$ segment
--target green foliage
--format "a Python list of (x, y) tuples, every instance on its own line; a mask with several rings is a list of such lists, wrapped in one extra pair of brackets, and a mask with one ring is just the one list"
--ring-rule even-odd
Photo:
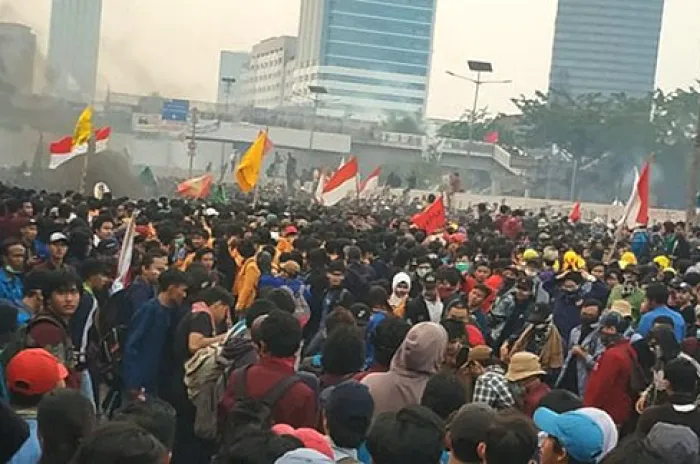
[(409, 134), (423, 134), (425, 131), (422, 122), (422, 117), (418, 114), (412, 115), (403, 113), (393, 112), (389, 112), (381, 126), (384, 131)]

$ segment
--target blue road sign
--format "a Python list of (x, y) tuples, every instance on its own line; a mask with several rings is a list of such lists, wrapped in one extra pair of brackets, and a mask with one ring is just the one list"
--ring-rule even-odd
[(189, 112), (189, 101), (185, 100), (167, 100), (163, 105), (161, 115), (163, 120), (168, 121), (179, 121), (186, 122)]

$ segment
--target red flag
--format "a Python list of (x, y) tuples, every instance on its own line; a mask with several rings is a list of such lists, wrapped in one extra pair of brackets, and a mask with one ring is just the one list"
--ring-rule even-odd
[(569, 221), (573, 223), (579, 222), (581, 219), (581, 204), (580, 202), (576, 202), (573, 207), (569, 215)]
[(343, 165), (327, 179), (324, 185), (322, 196), (323, 205), (328, 206), (333, 206), (345, 198), (352, 194), (357, 196), (358, 188), (358, 162), (356, 157), (354, 157)]
[(177, 191), (181, 196), (199, 199), (208, 197), (211, 191), (211, 187), (213, 182), (213, 176), (210, 174), (206, 174), (202, 176), (190, 179), (184, 181), (177, 186)]
[(423, 229), (429, 234), (433, 233), (436, 230), (444, 227), (446, 220), (446, 214), (442, 195), (421, 212), (413, 216), (412, 223), (421, 229)]
[(499, 142), (499, 132), (497, 131), (491, 131), (487, 133), (486, 133), (483, 140), (487, 143), (496, 144)]

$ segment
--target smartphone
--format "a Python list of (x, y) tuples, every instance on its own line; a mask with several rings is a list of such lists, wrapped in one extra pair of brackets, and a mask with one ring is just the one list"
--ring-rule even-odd
[(463, 346), (458, 353), (456, 357), (456, 367), (459, 367), (458, 368), (462, 366), (467, 362), (469, 353), (469, 347), (467, 346)]

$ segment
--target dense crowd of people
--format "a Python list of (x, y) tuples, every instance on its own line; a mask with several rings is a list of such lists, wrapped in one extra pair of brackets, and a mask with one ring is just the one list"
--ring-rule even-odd
[(174, 463), (257, 464), (327, 463), (404, 464), (612, 464), (699, 463), (700, 412), (697, 408), (700, 373), (700, 251), (697, 231), (681, 223), (650, 224), (631, 231), (614, 229), (597, 220), (590, 224), (572, 223), (563, 218), (483, 204), (449, 214), (443, 228), (427, 231), (412, 226), (410, 205), (377, 201), (326, 208), (282, 195), (261, 195), (255, 202), (236, 196), (225, 206), (180, 199), (91, 198), (70, 191), (62, 194), (0, 186), (0, 257), (0, 460), (14, 464)]

